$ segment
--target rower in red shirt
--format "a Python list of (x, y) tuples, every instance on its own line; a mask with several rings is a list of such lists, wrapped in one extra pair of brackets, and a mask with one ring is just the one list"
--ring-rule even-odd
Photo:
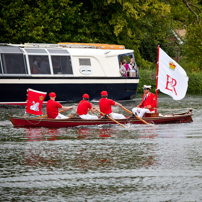
[(47, 103), (46, 109), (48, 118), (57, 119), (61, 119), (70, 118), (66, 116), (65, 116), (61, 114), (60, 114), (58, 109), (61, 108), (66, 111), (70, 110), (74, 107), (65, 107), (60, 104), (60, 103), (55, 101), (56, 95), (54, 92), (51, 92), (49, 95), (50, 99)]
[(156, 96), (152, 93), (150, 92), (151, 86), (144, 85), (143, 88), (144, 92), (142, 102), (138, 105), (137, 106), (137, 107), (132, 109), (133, 114), (137, 114), (137, 116), (141, 118), (143, 117), (145, 113), (151, 113), (155, 112), (155, 109), (153, 108), (157, 108)]
[(77, 112), (76, 113), (83, 119), (98, 119), (98, 117), (93, 115), (88, 114), (88, 110), (89, 110), (93, 113), (98, 110), (97, 107), (92, 107), (91, 103), (89, 101), (89, 95), (87, 94), (85, 94), (81, 97), (83, 97), (83, 100), (79, 102), (79, 104), (77, 108)]
[(107, 99), (108, 95), (107, 91), (102, 91), (101, 93), (101, 97), (102, 97), (99, 102), (99, 107), (101, 112), (107, 114), (105, 115), (109, 115), (114, 119), (123, 119), (127, 118), (125, 116), (121, 114), (115, 113), (112, 112), (111, 106), (117, 106), (122, 107), (122, 105), (120, 103), (116, 102), (111, 99)]

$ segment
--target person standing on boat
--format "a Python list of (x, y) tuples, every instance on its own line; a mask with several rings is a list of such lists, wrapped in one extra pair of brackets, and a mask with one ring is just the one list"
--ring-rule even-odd
[(41, 59), (40, 57), (36, 57), (35, 61), (33, 62), (34, 66), (35, 64), (38, 69), (39, 69), (40, 65)]
[(50, 99), (47, 103), (46, 109), (48, 118), (57, 119), (64, 119), (68, 118), (68, 117), (61, 114), (60, 114), (58, 109), (61, 108), (66, 111), (70, 110), (74, 107), (65, 107), (60, 104), (60, 103), (55, 101), (56, 95), (54, 92), (51, 92), (49, 95)]
[(89, 101), (89, 95), (87, 94), (85, 94), (81, 97), (83, 97), (83, 100), (79, 102), (79, 104), (77, 108), (77, 112), (76, 113), (83, 119), (98, 119), (98, 117), (93, 115), (88, 114), (88, 110), (89, 110), (93, 113), (98, 110), (97, 107), (92, 107), (91, 103)]
[(101, 97), (102, 97), (99, 102), (99, 107), (101, 112), (107, 114), (105, 115), (109, 115), (114, 119), (123, 119), (127, 118), (125, 116), (121, 114), (115, 113), (112, 112), (111, 106), (117, 106), (121, 107), (123, 106), (119, 103), (107, 98), (108, 96), (108, 95), (107, 91), (102, 91), (101, 93)]
[(58, 59), (57, 60), (58, 56), (52, 56), (52, 62), (54, 74), (59, 74), (57, 73), (61, 72), (61, 70)]
[(49, 57), (45, 56), (42, 58), (42, 60), (40, 64), (40, 69), (39, 73), (42, 74), (50, 74), (50, 68), (48, 58)]
[(120, 70), (119, 68), (120, 74), (124, 77), (126, 77), (126, 72), (127, 74), (126, 69), (123, 64), (121, 60), (120, 65)]
[(141, 118), (143, 117), (145, 113), (151, 113), (155, 112), (155, 109), (153, 108), (157, 108), (156, 96), (152, 93), (150, 92), (151, 86), (149, 85), (144, 85), (143, 88), (144, 93), (143, 96), (142, 102), (138, 105), (137, 106), (137, 107), (132, 109), (133, 114), (137, 114), (137, 116)]
[(136, 77), (136, 70), (137, 72), (136, 67), (134, 61), (134, 59), (132, 58), (130, 58), (129, 69), (129, 77)]
[(128, 65), (126, 60), (124, 58), (123, 63), (123, 64), (126, 70), (126, 77), (129, 77), (129, 65)]
[(41, 60), (40, 57), (36, 57), (36, 58), (31, 67), (31, 73), (33, 74), (37, 74), (39, 72), (40, 68), (39, 68)]

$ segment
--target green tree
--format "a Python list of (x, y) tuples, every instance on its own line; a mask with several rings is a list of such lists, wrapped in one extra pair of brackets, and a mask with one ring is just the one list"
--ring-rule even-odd
[[(81, 10), (82, 15), (85, 19), (84, 23), (85, 27), (80, 29), (80, 36), (78, 32), (76, 35), (81, 37), (82, 34), (84, 34), (85, 40), (89, 42), (111, 43), (122, 44), (129, 48), (134, 50), (135, 55), (138, 65), (146, 67), (151, 65), (154, 60), (157, 59), (157, 47), (160, 41), (165, 41), (166, 41), (167, 37), (165, 33), (169, 30), (170, 26), (164, 25), (169, 22), (166, 16), (170, 11), (170, 7), (169, 5), (157, 0), (145, 0), (141, 1), (131, 0), (103, 0), (96, 2), (92, 0), (87, 1), (82, 1), (83, 4)], [(73, 4), (77, 4), (81, 0), (75, 0)], [(156, 53), (155, 58), (151, 56), (154, 52)], [(162, 38), (158, 41), (158, 37)], [(152, 41), (155, 40), (155, 43)], [(151, 50), (148, 49), (151, 47)], [(87, 26), (87, 30), (85, 30)]]
[[(174, 0), (172, 1), (168, 1), (171, 7), (171, 18), (174, 24), (175, 29), (185, 29), (186, 33), (183, 44), (181, 46), (181, 51), (182, 55), (187, 56), (186, 63), (189, 64), (189, 70), (194, 71), (201, 71), (202, 69), (202, 22), (201, 24), (202, 16), (202, 2), (199, 0)], [(196, 65), (192, 65), (193, 60)]]
[(78, 17), (77, 13), (79, 10), (79, 5), (72, 7), (72, 2), (69, 0), (61, 0), (57, 1), (51, 0), (43, 1), (21, 0), (12, 0), (10, 1), (6, 0), (2, 0), (1, 3), (0, 22), (2, 34), (0, 36), (0, 41), (10, 43), (38, 42), (43, 42), (53, 43), (57, 42), (60, 38), (60, 34), (62, 30), (63, 26), (63, 20), (65, 19), (66, 22), (70, 22), (66, 25), (73, 25), (75, 21)]
[[(192, 3), (193, 2), (188, 2), (184, 0), (184, 2), (191, 13), (192, 15), (192, 17), (189, 26), (188, 24), (186, 29), (187, 31), (184, 47), (185, 49), (185, 53), (189, 60), (195, 61), (198, 65), (198, 69), (197, 70), (200, 71), (202, 70), (202, 21), (202, 2), (196, 1)], [(196, 69), (194, 69), (195, 70), (196, 72)]]
[(170, 9), (170, 5), (166, 2), (159, 0), (144, 0), (140, 1), (132, 0), (102, 0), (98, 1), (90, 0), (49, 0), (45, 1), (27, 0), (1, 0), (0, 23), (1, 29), (0, 42), (19, 43), (29, 42), (38, 43), (54, 43), (67, 41), (72, 42), (84, 42), (107, 43), (123, 44), (127, 48), (133, 49), (135, 54), (136, 59), (139, 66), (147, 67), (152, 65), (152, 62), (156, 61), (157, 55), (157, 45), (161, 45), (166, 50), (174, 50), (169, 46), (165, 46), (168, 42), (172, 45), (169, 40), (171, 32), (172, 24), (169, 19)]

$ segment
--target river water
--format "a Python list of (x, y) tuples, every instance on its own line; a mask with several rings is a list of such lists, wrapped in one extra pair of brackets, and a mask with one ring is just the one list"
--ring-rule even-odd
[[(175, 101), (171, 98), (165, 95), (159, 95), (158, 104), (161, 113), (175, 113), (187, 111), (185, 108), (194, 108), (193, 122), (189, 123), (157, 125), (154, 127), (146, 125), (128, 125), (126, 130), (118, 125), (109, 125), (54, 129), (42, 128), (14, 128), (8, 118), (8, 114), (24, 116), (24, 108), (20, 107), (0, 107), (0, 137), (1, 145), (0, 149), (1, 155), (0, 167), (1, 171), (0, 177), (1, 201), (85, 201), (184, 201), (202, 201), (202, 101), (202, 96), (192, 95), (187, 95), (183, 100)], [(142, 95), (138, 95), (133, 101), (120, 101), (123, 105), (130, 110), (140, 102)], [(127, 112), (114, 107), (113, 110), (127, 115)], [(76, 112), (77, 103), (73, 103), (74, 108), (73, 112)], [(93, 105), (98, 106), (97, 101)]]

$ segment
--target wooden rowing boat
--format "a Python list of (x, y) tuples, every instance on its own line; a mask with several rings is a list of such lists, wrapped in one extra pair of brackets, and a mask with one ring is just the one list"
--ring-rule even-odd
[[(73, 117), (66, 119), (55, 119), (41, 118), (37, 118), (13, 117), (9, 115), (10, 120), (14, 126), (19, 127), (47, 127), (52, 128), (71, 127), (83, 125), (95, 125), (112, 124), (116, 124), (115, 122), (111, 120), (107, 117), (100, 118), (95, 120), (86, 119), (82, 119), (79, 117)], [(154, 124), (158, 124), (179, 123), (188, 123), (193, 122), (192, 117), (192, 110), (188, 110), (190, 111), (184, 113), (178, 114), (166, 114), (160, 115), (157, 113), (146, 114), (146, 116), (142, 118), (146, 121), (146, 122)], [(121, 119), (117, 120), (119, 123), (124, 124), (143, 124), (143, 122), (133, 116), (130, 116), (125, 119)]]

